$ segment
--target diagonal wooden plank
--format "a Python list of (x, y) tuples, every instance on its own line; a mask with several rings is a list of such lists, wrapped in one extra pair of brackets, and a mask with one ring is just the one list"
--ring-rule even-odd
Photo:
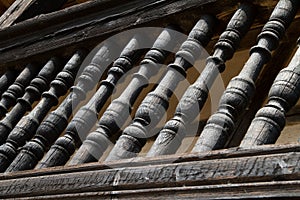
[(54, 11), (55, 11), (63, 6), (67, 1), (68, 0), (54, 0), (56, 1), (50, 0), (16, 0), (7, 10), (0, 18), (0, 30), (10, 26), (15, 23), (17, 23), (36, 16), (40, 14), (48, 13)]
[(2, 29), (8, 27), (14, 23), (23, 13), (26, 9), (30, 7), (33, 3), (37, 1), (38, 0), (16, 0), (6, 11), (0, 18), (0, 29)]

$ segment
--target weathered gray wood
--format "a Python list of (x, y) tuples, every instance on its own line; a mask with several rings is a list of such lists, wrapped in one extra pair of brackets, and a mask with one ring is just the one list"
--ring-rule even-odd
[[(171, 163), (163, 165), (162, 164), (136, 167), (116, 168), (59, 174), (48, 175), (37, 177), (10, 179), (0, 181), (0, 197), (21, 197), (41, 195), (72, 194), (77, 194), (85, 192), (97, 192), (125, 190), (132, 190), (158, 188), (167, 185), (169, 187), (211, 185), (223, 183), (252, 182), (273, 181), (275, 178), (277, 181), (284, 180), (289, 178), (298, 179), (300, 168), (299, 162), (300, 156), (300, 152), (291, 152), (268, 155), (243, 157), (235, 158), (218, 159), (189, 162)], [(110, 167), (108, 162), (106, 167)]]
[(289, 65), (285, 68), (279, 72), (269, 92), (269, 96), (267, 104), (257, 112), (255, 117), (250, 125), (246, 134), (240, 145), (242, 147), (249, 147), (257, 145), (268, 144), (275, 143), (285, 125), (286, 114), (297, 102), (300, 96), (300, 49), (298, 49)]
[(68, 0), (35, 0), (28, 8), (24, 10), (24, 12), (20, 15), (18, 17), (15, 21), (15, 23), (18, 23), (23, 21), (37, 16), (37, 15), (44, 14), (55, 11), (61, 8)]
[(272, 14), (269, 21), (267, 22), (258, 38), (258, 44), (251, 49), (249, 58), (239, 75), (231, 80), (221, 98), (217, 112), (210, 117), (196, 144), (193, 149), (194, 152), (207, 151), (209, 150), (223, 148), (228, 138), (234, 129), (235, 123), (240, 115), (246, 108), (255, 91), (255, 83), (263, 67), (271, 58), (271, 52), (276, 49), (287, 28), (292, 21), (298, 9), (300, 2), (296, 0), (280, 0), (277, 5)]
[(0, 95), (2, 95), (14, 81), (18, 73), (18, 72), (12, 70), (8, 70), (1, 76), (0, 81)]
[(32, 109), (32, 105), (35, 101), (39, 100), (43, 92), (49, 88), (49, 84), (59, 71), (61, 70), (62, 64), (59, 58), (53, 57), (48, 61), (40, 71), (36, 77), (30, 82), (29, 86), (26, 86), (25, 93), (22, 97), (17, 100), (17, 103), (10, 111), (0, 122), (0, 136), (1, 140), (0, 141), (2, 145), (10, 132), (27, 111), (29, 111)]
[[(154, 26), (166, 26), (171, 21), (175, 21), (186, 30), (190, 30), (195, 22), (201, 15), (207, 13), (218, 14), (221, 18), (233, 12), (232, 7), (236, 7), (238, 0), (227, 1), (217, 0), (179, 0), (171, 2), (167, 0), (157, 1), (142, 1), (138, 0), (134, 1), (114, 1), (106, 0), (104, 1), (90, 1), (81, 6), (72, 7), (50, 14), (40, 16), (33, 20), (29, 20), (25, 22), (9, 28), (0, 32), (0, 50), (1, 48), (0, 66), (10, 66), (21, 63), (27, 63), (32, 59), (36, 60), (47, 59), (44, 55), (53, 55), (54, 50), (61, 55), (69, 55), (73, 52), (81, 45), (93, 47), (96, 42), (100, 42), (105, 36), (137, 25)], [(258, 7), (260, 17), (258, 24), (264, 23), (267, 19), (272, 7), (276, 5), (277, 0), (256, 0), (252, 2)], [(254, 44), (253, 36), (260, 28), (256, 23), (255, 29), (243, 43), (243, 47), (248, 47)], [(32, 30), (30, 34), (24, 34), (28, 29)], [(76, 20), (79, 16), (82, 20)], [(76, 19), (72, 16), (77, 16)], [(2, 41), (1, 38), (6, 38)]]
[[(50, 149), (41, 161), (37, 168), (43, 168), (51, 166), (63, 165), (68, 161), (70, 157), (74, 152), (76, 148), (80, 146), (81, 140), (85, 138), (98, 119), (98, 114), (106, 102), (113, 92), (117, 83), (121, 77), (133, 67), (140, 58), (144, 51), (141, 46), (145, 38), (138, 34), (130, 40), (124, 49), (121, 53), (118, 59), (116, 59), (112, 66), (109, 70), (105, 80), (102, 80), (99, 87), (97, 91), (89, 101), (88, 103), (79, 109), (71, 121), (66, 128), (65, 134), (61, 137), (57, 139)], [(93, 158), (93, 160), (98, 161)]]
[(225, 70), (225, 62), (233, 57), (233, 55), (238, 46), (241, 39), (246, 33), (250, 27), (254, 19), (254, 7), (249, 4), (242, 4), (231, 19), (227, 26), (226, 30), (221, 35), (215, 46), (215, 50), (213, 55), (207, 59), (207, 64), (196, 81), (187, 89), (176, 108), (175, 115), (172, 119), (167, 122), (159, 134), (151, 148), (147, 154), (149, 157), (158, 155), (162, 155), (175, 153), (181, 144), (182, 139), (186, 136), (186, 125), (192, 122), (198, 115), (207, 99), (209, 91), (217, 75)]
[(33, 137), (39, 125), (44, 118), (52, 107), (58, 104), (60, 97), (66, 94), (70, 87), (73, 86), (76, 76), (80, 66), (86, 55), (84, 51), (79, 50), (75, 53), (67, 63), (63, 69), (50, 84), (51, 85), (50, 89), (42, 94), (42, 98), (32, 111), (21, 119), (10, 133), (5, 143), (0, 146), (0, 172), (6, 171), (5, 170), (13, 160), (17, 154), (20, 148), (29, 140)]
[[(229, 138), (224, 147), (226, 148), (230, 147), (239, 146), (239, 145), (246, 133), (248, 129), (258, 110), (265, 104), (265, 100), (266, 100), (269, 94), (265, 91), (269, 91), (277, 75), (284, 65), (285, 66), (289, 61), (291, 55), (293, 55), (295, 48), (290, 48), (295, 45), (297, 38), (291, 36), (291, 37), (287, 35), (289, 41), (283, 41), (275, 51), (272, 55), (272, 60), (264, 67), (262, 72), (261, 72), (260, 76), (256, 82), (256, 92), (253, 98), (256, 101), (251, 101), (249, 106), (241, 116), (236, 123), (235, 129)], [(292, 28), (294, 27), (289, 27)]]
[(135, 116), (131, 124), (125, 128), (106, 160), (117, 160), (123, 158), (128, 158), (136, 156), (144, 145), (147, 139), (155, 134), (153, 131), (164, 115), (169, 105), (169, 100), (178, 84), (183, 80), (186, 75), (186, 70), (190, 68), (198, 58), (202, 51), (209, 41), (212, 35), (212, 32), (215, 20), (212, 16), (204, 15), (197, 23), (191, 31), (186, 41), (181, 46), (178, 52), (176, 53), (174, 62), (168, 65), (168, 68), (165, 74), (160, 81), (154, 91), (150, 92), (144, 99), (136, 111)]
[[(15, 171), (20, 170), (26, 168), (32, 169), (43, 156), (47, 148), (56, 140), (66, 127), (73, 110), (77, 108), (81, 101), (83, 101), (86, 97), (86, 93), (94, 88), (100, 79), (103, 73), (109, 65), (111, 63), (113, 55), (111, 47), (112, 43), (105, 43), (97, 49), (96, 53), (89, 64), (86, 67), (85, 65), (83, 70), (78, 78), (76, 85), (72, 87), (72, 90), (69, 94), (59, 106), (59, 107), (47, 115), (43, 121), (38, 128), (34, 137), (25, 145), (7, 170), (9, 171), (13, 170)], [(23, 160), (20, 163), (19, 160)]]
[(159, 200), (164, 199), (171, 200), (175, 199), (182, 200), (191, 199), (200, 200), (213, 200), (236, 199), (278, 199), (282, 200), (299, 199), (300, 195), (300, 189), (299, 191), (300, 182), (297, 180), (293, 181), (272, 181), (264, 182), (242, 183), (233, 183), (213, 185), (196, 186), (174, 187), (166, 187), (149, 189), (127, 190), (92, 192), (88, 192), (77, 194), (70, 194), (50, 195), (20, 198), (13, 198), (19, 200), (54, 199), (74, 199), (78, 200), (93, 199), (115, 199), (144, 200), (145, 198)]
[(31, 6), (29, 5), (31, 5), (37, 1), (38, 0), (17, 0), (1, 15), (0, 20), (0, 29), (2, 29), (8, 27), (14, 23), (20, 15), (22, 15), (25, 10)]
[(164, 62), (169, 53), (166, 51), (172, 51), (177, 42), (176, 33), (167, 27), (162, 32), (154, 43), (152, 48), (147, 53), (142, 61), (139, 71), (133, 75), (133, 78), (124, 91), (118, 98), (113, 100), (112, 102), (103, 114), (98, 123), (98, 128), (88, 135), (86, 139), (68, 164), (71, 165), (88, 162), (94, 160), (99, 160), (99, 159), (108, 146), (109, 137), (116, 134), (124, 124), (130, 115), (133, 104), (139, 96), (143, 88), (145, 88), (148, 84), (149, 79), (157, 73)]
[(197, 161), (212, 160), (234, 158), (247, 157), (265, 155), (269, 155), (286, 153), (293, 152), (300, 152), (300, 144), (289, 144), (287, 145), (264, 145), (256, 146), (253, 148), (246, 148), (236, 147), (227, 149), (217, 150), (207, 152), (195, 153), (187, 153), (167, 155), (147, 158), (148, 157), (136, 157), (129, 159), (124, 159), (116, 161), (104, 162), (99, 163), (97, 162), (89, 163), (81, 165), (65, 166), (56, 167), (44, 169), (18, 171), (11, 173), (0, 173), (0, 180), (6, 180), (19, 178), (32, 177), (36, 177), (48, 175), (62, 174), (66, 173), (83, 172), (105, 169), (128, 167), (134, 167), (154, 165), (160, 165), (173, 163), (192, 162)]
[(6, 91), (2, 94), (0, 102), (0, 118), (4, 117), (11, 107), (15, 105), (17, 101), (17, 98), (21, 97), (25, 92), (25, 88), (29, 85), (32, 79), (36, 76), (39, 71), (39, 67), (36, 66), (32, 64), (28, 64), (22, 71), (18, 76), (12, 85), (10, 85)]

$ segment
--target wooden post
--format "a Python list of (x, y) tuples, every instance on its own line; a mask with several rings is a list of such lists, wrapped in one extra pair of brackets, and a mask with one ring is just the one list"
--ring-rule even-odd
[(97, 91), (86, 105), (80, 108), (66, 128), (65, 135), (56, 140), (44, 158), (36, 168), (45, 168), (43, 167), (62, 165), (66, 163), (74, 152), (76, 148), (81, 144), (81, 139), (79, 134), (85, 136), (89, 133), (90, 130), (95, 124), (98, 119), (98, 114), (114, 90), (116, 85), (118, 81), (126, 72), (130, 70), (139, 59), (144, 50), (142, 50), (140, 46), (142, 41), (141, 35), (137, 34), (130, 40), (124, 49), (121, 53), (118, 59), (114, 62), (112, 67), (108, 72), (106, 79), (101, 81), (99, 89)]
[[(16, 71), (12, 70), (8, 70), (1, 76), (0, 81), (0, 95), (2, 95), (14, 81), (18, 73)], [(2, 100), (2, 97), (1, 98)]]
[(215, 46), (214, 55), (208, 58), (206, 66), (198, 78), (186, 91), (176, 108), (175, 115), (172, 119), (168, 121), (160, 132), (153, 145), (147, 154), (147, 157), (159, 155), (172, 154), (176, 152), (180, 145), (182, 140), (185, 136), (186, 132), (186, 125), (192, 122), (198, 115), (207, 99), (209, 91), (217, 75), (225, 69), (225, 62), (230, 59), (231, 59), (241, 39), (249, 29), (254, 19), (254, 7), (249, 4), (242, 4), (230, 21), (225, 31), (221, 35)]
[(4, 143), (8, 135), (14, 127), (27, 111), (30, 111), (32, 108), (32, 104), (36, 101), (40, 99), (42, 93), (49, 88), (49, 84), (51, 81), (60, 70), (62, 66), (61, 62), (58, 58), (54, 57), (49, 60), (41, 70), (37, 76), (31, 81), (29, 86), (24, 90), (26, 91), (22, 98), (17, 99), (17, 103), (10, 111), (0, 122), (0, 133), (1, 143)]
[(221, 98), (220, 101), (219, 107), (216, 113), (211, 116), (208, 121), (197, 142), (192, 151), (197, 152), (208, 151), (214, 149), (219, 149), (223, 147), (233, 130), (237, 119), (246, 108), (255, 91), (255, 82), (259, 75), (263, 67), (271, 58), (271, 52), (277, 48), (280, 40), (283, 36), (286, 30), (294, 18), (300, 4), (300, 1), (296, 0), (280, 0), (272, 13), (270, 18), (263, 28), (262, 32), (258, 35), (258, 44), (251, 49), (249, 58), (239, 75), (231, 80)]
[(256, 113), (256, 115), (248, 129), (246, 135), (239, 146), (248, 148), (256, 145), (269, 144), (275, 143), (285, 125), (285, 116), (288, 111), (295, 105), (298, 100), (300, 96), (300, 50), (299, 47), (288, 67), (281, 70), (277, 76), (270, 90), (268, 103)]
[(62, 70), (51, 83), (51, 87), (48, 91), (43, 93), (43, 97), (31, 112), (27, 115), (22, 118), (14, 128), (9, 135), (6, 141), (6, 143), (0, 146), (0, 172), (4, 171), (14, 159), (18, 152), (18, 148), (23, 146), (29, 140), (33, 137), (39, 125), (44, 118), (52, 107), (58, 104), (59, 98), (60, 97), (65, 94), (74, 83), (76, 75), (86, 54), (82, 51), (77, 51), (72, 57)]
[(25, 88), (29, 85), (32, 79), (36, 76), (39, 71), (39, 67), (35, 66), (31, 64), (28, 64), (22, 71), (18, 76), (12, 85), (10, 85), (6, 91), (2, 94), (0, 102), (0, 118), (4, 117), (5, 115), (11, 107), (15, 105), (17, 101), (17, 98), (21, 97), (25, 92)]
[(117, 99), (113, 100), (100, 119), (96, 130), (89, 134), (79, 149), (67, 165), (72, 165), (94, 161), (99, 159), (108, 146), (109, 137), (116, 134), (124, 124), (128, 118), (131, 112), (131, 108), (141, 92), (143, 88), (147, 86), (150, 78), (157, 73), (163, 63), (168, 55), (167, 49), (172, 50), (177, 42), (173, 42), (176, 39), (174, 34), (171, 29), (165, 28), (154, 43), (152, 48), (148, 51), (144, 58), (141, 62), (141, 66), (138, 72), (134, 74), (132, 80), (124, 91)]
[(32, 169), (43, 156), (46, 149), (63, 131), (66, 127), (68, 123), (68, 120), (72, 114), (72, 110), (77, 108), (80, 102), (86, 98), (86, 93), (94, 88), (98, 82), (102, 74), (105, 70), (105, 67), (109, 65), (111, 61), (110, 56), (112, 55), (110, 51), (111, 46), (110, 42), (101, 46), (89, 65), (85, 67), (80, 76), (76, 85), (72, 87), (72, 90), (69, 94), (60, 105), (57, 109), (48, 114), (48, 115), (39, 126), (33, 139), (28, 142), (22, 149), (15, 159), (11, 164), (7, 170), (8, 171), (13, 171), (25, 169)]
[(186, 75), (186, 70), (192, 66), (200, 54), (204, 47), (209, 42), (212, 35), (212, 28), (216, 19), (208, 15), (205, 15), (199, 20), (190, 33), (187, 40), (182, 45), (180, 49), (176, 54), (176, 57), (174, 63), (170, 64), (167, 71), (154, 91), (150, 92), (141, 103), (135, 115), (133, 122), (125, 129), (112, 150), (106, 160), (116, 160), (124, 158), (128, 158), (136, 156), (144, 145), (146, 141), (150, 136), (152, 130), (159, 122), (167, 110), (169, 104), (169, 100), (172, 95), (174, 90)]

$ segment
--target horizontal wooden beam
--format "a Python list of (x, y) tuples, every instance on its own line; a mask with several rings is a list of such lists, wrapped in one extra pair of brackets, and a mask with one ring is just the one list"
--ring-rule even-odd
[(120, 162), (94, 163), (94, 164), (71, 167), (65, 167), (24, 172), (13, 174), (3, 174), (0, 183), (0, 198), (30, 197), (49, 195), (60, 195), (67, 194), (78, 195), (82, 193), (89, 193), (97, 192), (107, 194), (114, 192), (126, 193), (126, 191), (131, 190), (143, 191), (144, 190), (158, 190), (162, 187), (166, 188), (166, 186), (170, 188), (188, 186), (199, 186), (217, 188), (220, 186), (227, 187), (232, 187), (228, 183), (232, 184), (262, 182), (274, 181), (299, 180), (300, 176), (300, 166), (299, 162), (300, 156), (300, 145), (289, 145), (285, 146), (274, 146), (260, 147), (253, 149), (240, 149), (236, 148), (219, 151), (214, 151), (202, 154), (189, 154), (166, 156), (146, 160), (145, 158), (136, 158)]
[(232, 199), (284, 199), (288, 200), (293, 199), (299, 199), (300, 193), (300, 181), (272, 181), (268, 182), (239, 183), (231, 184), (232, 183), (218, 185), (196, 186), (176, 187), (172, 187), (149, 189), (128, 190), (95, 192), (89, 192), (77, 194), (68, 194), (50, 195), (20, 198), (14, 198), (19, 200), (24, 199), (28, 200), (45, 199), (49, 200), (54, 199), (74, 199), (78, 200), (93, 199), (132, 199), (137, 200), (152, 199), (156, 200), (167, 199), (176, 199), (180, 200), (193, 199), (217, 200)]
[[(173, 1), (165, 0), (155, 1), (157, 0), (145, 1), (138, 0), (132, 1), (127, 0), (123, 1), (99, 0), (87, 2), (81, 5), (77, 5), (66, 9), (31, 19), (0, 31), (0, 67), (9, 67), (15, 65), (23, 65), (33, 60), (38, 61), (45, 60), (54, 54), (67, 56), (81, 46), (92, 48), (104, 39), (110, 35), (130, 28), (141, 26), (158, 26), (163, 27), (170, 23), (178, 23), (186, 33), (190, 30), (202, 14), (214, 14), (219, 18), (221, 27), (225, 26), (231, 15), (238, 6), (238, 0), (227, 1), (215, 0), (179, 0)], [(267, 0), (259, 1), (257, 0), (252, 2), (257, 5), (259, 18), (253, 26), (250, 35), (241, 46), (246, 46), (246, 48), (255, 43), (255, 39), (261, 27), (268, 18), (270, 13), (277, 2), (276, 0)]]

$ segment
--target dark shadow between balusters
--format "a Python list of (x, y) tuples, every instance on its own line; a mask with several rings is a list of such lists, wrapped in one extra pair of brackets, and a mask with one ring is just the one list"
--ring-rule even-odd
[[(29, 169), (33, 169), (42, 158), (49, 147), (59, 136), (68, 125), (68, 120), (72, 113), (72, 109), (75, 109), (78, 105), (85, 97), (87, 92), (93, 89), (105, 69), (111, 62), (111, 58), (114, 58), (114, 53), (110, 51), (116, 47), (112, 48), (104, 45), (100, 49), (94, 58), (91, 64), (85, 68), (72, 92), (63, 102), (58, 109), (50, 113), (46, 119), (40, 125), (34, 138), (25, 145), (15, 159), (7, 169), (6, 171), (19, 171)], [(102, 95), (103, 90), (112, 90), (114, 76), (118, 74), (121, 69), (118, 65), (122, 66), (131, 65), (133, 61), (126, 55), (131, 53), (131, 50), (138, 49), (138, 43), (137, 38), (132, 39), (128, 46), (125, 47), (120, 56), (114, 63), (110, 69), (111, 71), (106, 81), (102, 81), (102, 87), (98, 93), (98, 95)], [(93, 111), (88, 109), (83, 108), (82, 112)], [(96, 99), (91, 98), (93, 104)], [(94, 111), (90, 113), (95, 115)], [(92, 116), (97, 119), (97, 116)]]
[(68, 161), (70, 157), (74, 152), (76, 148), (80, 146), (82, 137), (80, 138), (79, 134), (82, 136), (87, 135), (92, 127), (94, 126), (98, 119), (98, 114), (108, 99), (112, 94), (118, 81), (122, 78), (124, 74), (134, 67), (134, 66), (140, 59), (145, 50), (141, 46), (141, 42), (146, 39), (139, 34), (137, 34), (131, 39), (120, 55), (120, 57), (114, 62), (112, 67), (109, 70), (107, 76), (105, 80), (101, 81), (100, 85), (97, 91), (90, 100), (87, 104), (80, 108), (67, 127), (65, 133), (62, 137), (58, 138), (36, 168), (43, 168), (53, 166), (64, 165)]
[[(34, 64), (28, 64), (22, 71), (18, 76), (12, 85), (10, 85), (6, 91), (2, 94), (0, 102), (0, 118), (3, 118), (10, 108), (16, 104), (18, 98), (23, 96), (25, 92), (25, 88), (29, 85), (32, 80), (38, 73), (40, 69), (39, 67)], [(4, 142), (5, 140), (0, 139), (0, 141)]]
[[(17, 75), (18, 75), (18, 72), (14, 70), (7, 70), (0, 78), (0, 95), (2, 96), (3, 93), (7, 90), (9, 86), (11, 86), (15, 80)], [(2, 100), (2, 97), (1, 98)]]
[(6, 171), (19, 171), (23, 169), (30, 169), (34, 168), (38, 161), (43, 157), (46, 147), (50, 145), (50, 141), (54, 141), (62, 132), (66, 128), (68, 121), (71, 116), (73, 109), (76, 109), (80, 103), (82, 101), (86, 98), (86, 94), (93, 89), (99, 80), (106, 68), (111, 62), (111, 49), (114, 44), (110, 43), (104, 43), (97, 51), (88, 65), (84, 66), (81, 72), (79, 69), (80, 75), (77, 79), (76, 85), (71, 87), (71, 91), (68, 95), (58, 107), (47, 115), (38, 128), (34, 137), (29, 142), (24, 145), (19, 153), (7, 169)]
[(148, 157), (160, 155), (173, 154), (176, 152), (186, 134), (187, 125), (191, 123), (198, 115), (207, 99), (209, 91), (218, 74), (224, 71), (226, 61), (232, 58), (235, 51), (237, 49), (241, 39), (249, 29), (254, 19), (254, 6), (247, 3), (242, 3), (229, 22), (225, 31), (221, 35), (214, 48), (214, 54), (207, 58), (207, 62), (205, 67), (198, 78), (187, 90), (181, 99), (178, 105), (177, 105), (174, 117), (166, 123), (164, 127), (159, 134), (151, 148), (147, 154)]
[(140, 65), (138, 72), (133, 75), (132, 79), (126, 88), (119, 97), (112, 101), (112, 102), (99, 120), (97, 129), (89, 134), (79, 149), (67, 165), (73, 165), (95, 161), (98, 161), (111, 142), (110, 142), (109, 138), (119, 132), (120, 128), (125, 124), (126, 120), (130, 117), (131, 109), (144, 88), (148, 86), (151, 77), (157, 74), (169, 54), (177, 44), (178, 41), (177, 34), (174, 30), (175, 26), (168, 27), (163, 30), (154, 43), (151, 49), (146, 54)]
[(73, 86), (77, 73), (81, 64), (87, 52), (80, 50), (75, 53), (67, 63), (63, 69), (55, 78), (50, 84), (50, 89), (42, 94), (42, 98), (43, 97), (30, 113), (22, 118), (10, 133), (5, 143), (0, 146), (0, 172), (6, 171), (6, 169), (16, 156), (20, 147), (22, 147), (29, 140), (34, 136), (39, 125), (44, 118), (52, 107), (58, 104), (60, 97), (66, 94), (70, 87)]
[(270, 90), (267, 104), (256, 113), (256, 115), (248, 129), (248, 130), (241, 143), (239, 147), (247, 148), (251, 148), (258, 145), (269, 144), (274, 144), (278, 138), (285, 125), (286, 118), (286, 114), (297, 102), (300, 96), (300, 47), (299, 49), (300, 41), (300, 37), (298, 40), (298, 49), (288, 66), (280, 71), (273, 83)]
[(0, 137), (3, 144), (6, 141), (7, 137), (11, 131), (16, 125), (26, 112), (31, 110), (33, 103), (41, 98), (41, 94), (50, 87), (50, 83), (56, 75), (62, 68), (62, 62), (58, 57), (54, 57), (49, 60), (34, 79), (30, 82), (29, 86), (25, 88), (25, 93), (22, 98), (17, 99), (17, 103), (6, 115), (0, 122)]
[(212, 29), (217, 19), (209, 15), (203, 15), (194, 27), (190, 33), (186, 41), (181, 45), (180, 50), (176, 53), (174, 62), (169, 65), (165, 74), (155, 89), (147, 95), (138, 108), (133, 121), (130, 125), (126, 127), (110, 153), (106, 159), (106, 161), (135, 157), (144, 145), (147, 139), (153, 135), (152, 131), (160, 121), (164, 115), (169, 105), (169, 100), (178, 84), (186, 77), (186, 70), (193, 66), (194, 63), (200, 55), (202, 51), (209, 41), (212, 35), (213, 31)]
[(223, 147), (233, 131), (235, 124), (238, 118), (248, 105), (255, 92), (255, 83), (263, 67), (271, 58), (271, 52), (277, 48), (280, 40), (283, 36), (286, 30), (292, 21), (296, 14), (300, 4), (300, 1), (296, 0), (280, 0), (272, 13), (268, 22), (266, 23), (258, 37), (257, 45), (251, 48), (250, 52), (250, 56), (238, 76), (235, 77), (231, 80), (221, 98), (217, 112), (210, 117), (196, 144), (191, 152), (203, 152), (223, 148)]

